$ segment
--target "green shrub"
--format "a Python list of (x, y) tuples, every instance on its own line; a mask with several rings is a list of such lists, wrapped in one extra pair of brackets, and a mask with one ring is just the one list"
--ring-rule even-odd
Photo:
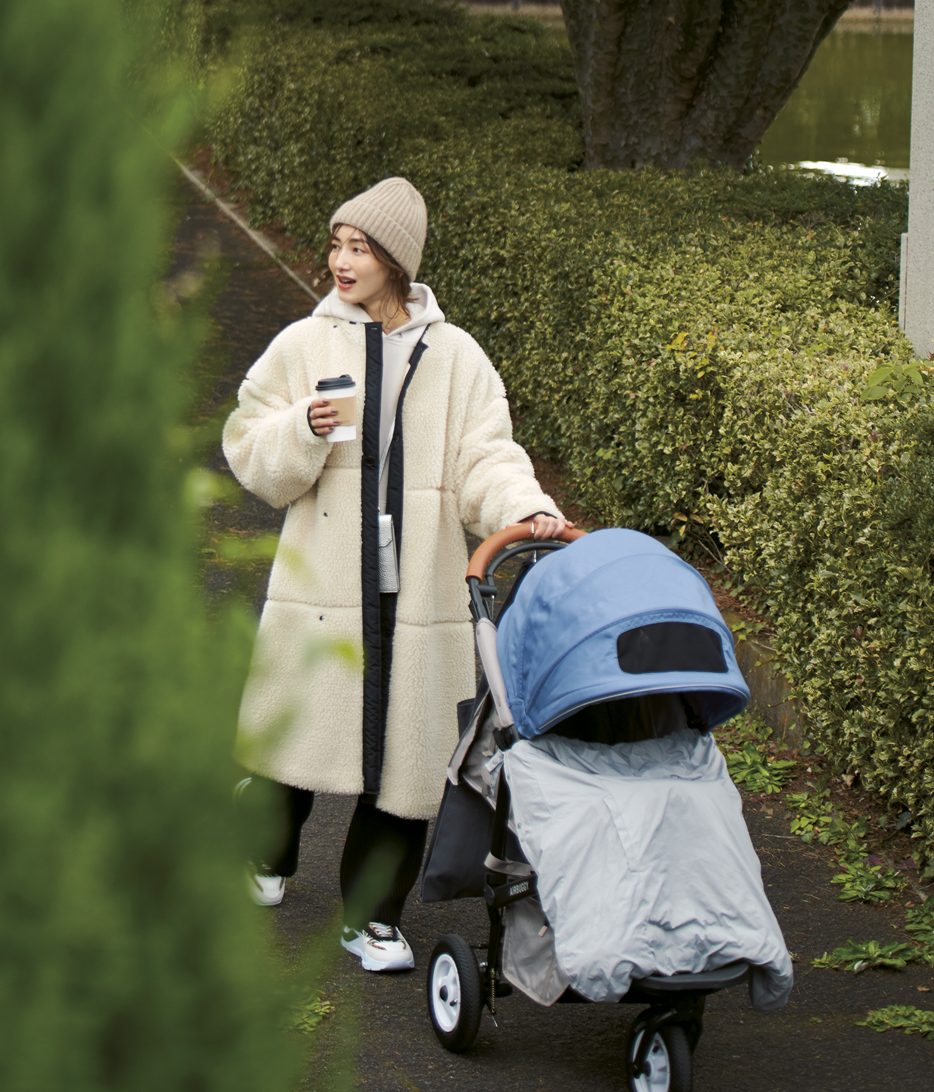
[(0, 376), (4, 397), (0, 400), (3, 624), (0, 628), (0, 715), (5, 743), (0, 839), (4, 847), (0, 1086), (15, 1092), (196, 1089), (280, 1089), (292, 1086), (296, 1066), (281, 1031), (287, 1006), (268, 989), (276, 963), (245, 896), (231, 797), (230, 738), (250, 634), (232, 609), (208, 621), (200, 592), (195, 513), (181, 502), (189, 460), (185, 453), (186, 377), (197, 355), (200, 326), (164, 305), (156, 315), (168, 237), (168, 196), (174, 170), (159, 141), (175, 147), (190, 124), (190, 109), (121, 27), (120, 8), (114, 0), (8, 2), (0, 13), (0, 60), (6, 89), (0, 105), (5, 151), (0, 207)]
[[(236, 92), (209, 129), (213, 150), (252, 200), (256, 217), (280, 222), (302, 240), (317, 242), (336, 203), (388, 174), (405, 174), (424, 192), (430, 211), (430, 232), (423, 270), (451, 318), (474, 333), (503, 372), (523, 443), (560, 461), (576, 498), (596, 520), (661, 532), (684, 531), (684, 547), (715, 552), (777, 626), (779, 659), (800, 696), (814, 744), (890, 800), (912, 809), (915, 833), (934, 850), (931, 648), (934, 415), (930, 374), (906, 372), (912, 353), (895, 326), (899, 240), (906, 216), (905, 189), (893, 186), (859, 189), (786, 171), (676, 173), (581, 171), (568, 53), (558, 36), (515, 19), (492, 22), (412, 0), (409, 23), (383, 19), (368, 5), (360, 23), (317, 4), (245, 34)], [(889, 397), (863, 398), (880, 365), (893, 368)]]
[(355, 193), (396, 170), (401, 154), (442, 148), (451, 133), (487, 142), (501, 140), (500, 125), (519, 119), (515, 139), (499, 149), (514, 164), (542, 159), (542, 141), (528, 142), (527, 125), (548, 141), (550, 161), (565, 165), (581, 157), (581, 143), (573, 128), (577, 92), (570, 74), (566, 45), (543, 29), (524, 20), (474, 19), (458, 7), (413, 0), (357, 6), (347, 15), (338, 15), (333, 4), (320, 0), (303, 5), (275, 5), (279, 18), (240, 23), (245, 60), (235, 76), (236, 91), (213, 120), (210, 137), (224, 165), (250, 194), (253, 215), (258, 222), (275, 221), (304, 242), (319, 243), (336, 193)]

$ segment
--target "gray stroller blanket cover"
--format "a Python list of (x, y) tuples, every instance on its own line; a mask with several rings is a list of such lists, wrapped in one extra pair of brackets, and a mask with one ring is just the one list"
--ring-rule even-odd
[[(539, 897), (554, 943), (553, 982), (566, 979), (577, 992), (594, 1001), (616, 1001), (626, 994), (634, 978), (714, 969), (740, 959), (751, 963), (750, 995), (753, 1008), (767, 1012), (784, 1006), (793, 983), (792, 961), (762, 885), (760, 865), (743, 819), (741, 799), (712, 736), (681, 729), (661, 738), (609, 746), (549, 735), (515, 744), (503, 757), (511, 793), (513, 821), (524, 853), (537, 874)], [(511, 937), (507, 926), (507, 965), (522, 966), (522, 928)], [(542, 932), (528, 928), (527, 943), (540, 945)], [(534, 995), (541, 991), (529, 983), (514, 983)], [(557, 997), (537, 997), (546, 1004)]]

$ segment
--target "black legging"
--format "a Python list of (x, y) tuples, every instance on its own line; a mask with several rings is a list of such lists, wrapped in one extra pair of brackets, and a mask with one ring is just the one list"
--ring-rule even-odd
[[(358, 928), (370, 920), (396, 926), (400, 924), (405, 900), (418, 878), (427, 837), (428, 821), (398, 817), (377, 808), (374, 795), (359, 795), (345, 840), (340, 867), (340, 883), (346, 925)], [(314, 792), (280, 784), (254, 775), (246, 791), (256, 799), (261, 792), (274, 794), (274, 805), (282, 816), (273, 835), (274, 841), (264, 852), (251, 853), (251, 857), (271, 873), (286, 876), (294, 875), (297, 868), (302, 826), (311, 814), (314, 801)]]

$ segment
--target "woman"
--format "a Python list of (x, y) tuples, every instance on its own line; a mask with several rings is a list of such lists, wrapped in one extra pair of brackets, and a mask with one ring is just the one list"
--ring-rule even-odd
[[(309, 316), (284, 329), (248, 372), (223, 437), (225, 456), (243, 486), (276, 507), (288, 506), (241, 710), (236, 754), (252, 776), (248, 794), (277, 793), (285, 828), (281, 844), (265, 848), (254, 881), (254, 898), (267, 906), (281, 902), (285, 878), (296, 870), (300, 832), (318, 791), (356, 795), (357, 804), (344, 847), (340, 875), (345, 925), (341, 941), (371, 971), (414, 967), (412, 951), (399, 930), (403, 904), (418, 876), (429, 820), (436, 811), (456, 733), (455, 704), (474, 691), (474, 666), (464, 578), (466, 551), (463, 527), (482, 537), (509, 523), (527, 520), (536, 539), (558, 536), (566, 523), (539, 486), (526, 453), (513, 441), (504, 385), (471, 336), (446, 321), (430, 288), (414, 282), (427, 232), (427, 215), (421, 195), (403, 178), (388, 178), (342, 205), (332, 217), (329, 265), (336, 286)], [(357, 438), (331, 443), (327, 437), (341, 422), (334, 407), (314, 390), (319, 379), (350, 375), (357, 386)], [(399, 562), (399, 593), (380, 592), (378, 513), (391, 513)], [(313, 655), (314, 648), (337, 638), (364, 645), (362, 671), (335, 657)]]

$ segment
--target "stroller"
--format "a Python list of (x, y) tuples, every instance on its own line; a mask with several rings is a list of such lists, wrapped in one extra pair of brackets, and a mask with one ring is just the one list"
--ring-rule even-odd
[[(744, 709), (750, 695), (735, 660), (732, 637), (701, 575), (652, 537), (624, 529), (566, 533), (564, 542), (532, 543), (522, 525), (492, 535), (473, 554), (467, 576), (482, 672), (476, 698), (458, 706), (460, 731), (422, 876), (423, 902), (482, 896), (489, 912), (489, 937), (481, 946), (449, 933), (434, 946), (427, 975), (428, 1010), (436, 1036), (448, 1051), (465, 1052), (476, 1039), (484, 1006), (494, 1015), (499, 1001), (517, 989), (541, 1004), (589, 1000), (645, 1005), (631, 1026), (627, 1044), (627, 1076), (633, 1092), (675, 1092), (692, 1088), (692, 1055), (700, 1037), (705, 999), (712, 992), (746, 983), (754, 1008), (768, 1012), (784, 1005), (792, 985), (791, 960), (763, 889), (759, 864), (742, 818), (740, 798), (709, 732)], [(509, 595), (496, 618), (497, 569), (525, 554)]]

